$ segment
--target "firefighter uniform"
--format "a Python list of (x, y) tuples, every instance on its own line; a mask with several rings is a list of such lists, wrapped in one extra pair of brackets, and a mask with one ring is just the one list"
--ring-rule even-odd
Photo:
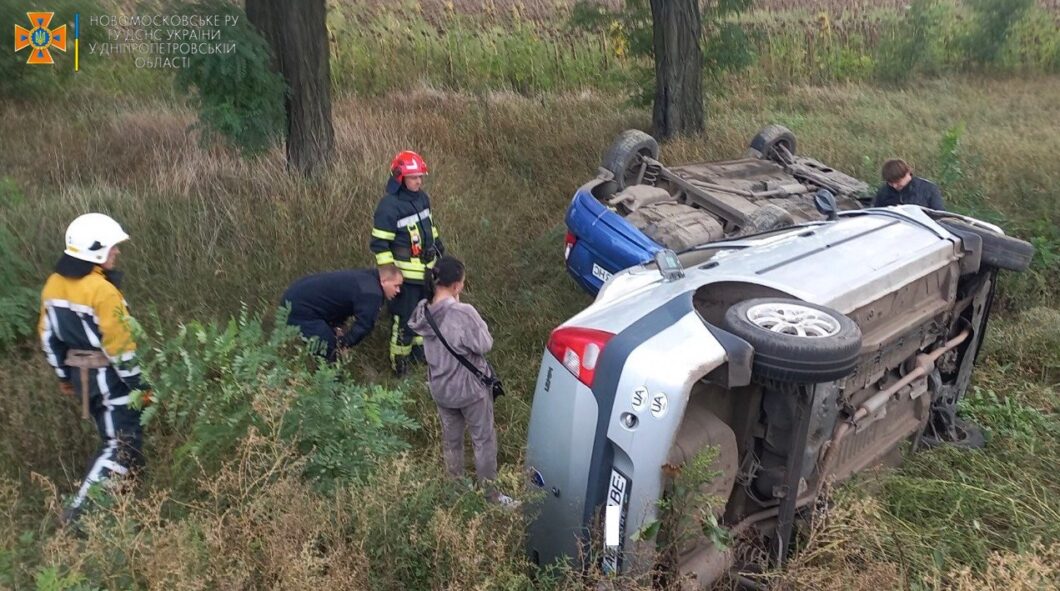
[[(130, 392), (145, 388), (141, 383), (135, 345), (129, 327), (127, 305), (118, 287), (108, 279), (101, 267), (64, 258), (43, 287), (39, 332), (44, 353), (60, 380), (70, 384), (77, 395), (86, 394), (88, 409), (103, 442), (97, 456), (90, 466), (71, 506), (75, 510), (82, 505), (92, 485), (103, 482), (113, 474), (124, 475), (143, 464), (140, 411), (130, 408)], [(74, 359), (90, 359), (97, 357), (99, 362), (86, 364)]]
[(127, 304), (118, 286), (120, 273), (113, 270), (118, 253), (117, 245), (130, 238), (115, 220), (103, 214), (91, 213), (75, 218), (66, 231), (66, 250), (42, 289), (38, 331), (45, 358), (54, 369), (65, 391), (80, 396), (83, 418), (92, 418), (102, 440), (98, 454), (89, 467), (82, 484), (70, 506), (64, 512), (64, 520), (76, 519), (92, 485), (105, 484), (112, 475), (126, 475), (143, 464), (140, 411), (129, 407), (133, 390), (148, 390), (141, 382), (135, 343), (130, 329)]
[[(445, 252), (431, 214), (429, 197), (425, 191), (409, 191), (395, 171), (395, 176), (388, 181), (386, 193), (375, 210), (370, 249), (375, 255), (377, 265), (393, 264), (401, 271), (404, 281), (401, 292), (390, 302), (391, 327), (390, 355), (392, 367), (398, 374), (405, 373), (411, 355), (422, 356), (423, 339), (410, 330), (407, 323), (418, 301), (425, 297), (426, 273), (433, 267), (435, 258)], [(427, 167), (420, 165), (424, 173)]]

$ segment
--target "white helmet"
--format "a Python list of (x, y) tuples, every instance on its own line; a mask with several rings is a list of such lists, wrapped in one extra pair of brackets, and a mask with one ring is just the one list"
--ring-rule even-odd
[(67, 227), (65, 254), (80, 260), (98, 264), (105, 263), (112, 247), (129, 238), (118, 222), (106, 215), (98, 213), (89, 213), (78, 217)]

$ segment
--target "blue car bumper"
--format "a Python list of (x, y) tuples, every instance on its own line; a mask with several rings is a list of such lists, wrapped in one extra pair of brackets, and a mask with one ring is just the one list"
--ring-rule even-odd
[(591, 193), (592, 188), (602, 181), (597, 179), (581, 187), (575, 194), (567, 211), (565, 222), (575, 241), (567, 256), (566, 264), (568, 271), (578, 284), (590, 294), (596, 294), (606, 279), (614, 273), (650, 260), (663, 247), (649, 238), (619, 215), (599, 202)]

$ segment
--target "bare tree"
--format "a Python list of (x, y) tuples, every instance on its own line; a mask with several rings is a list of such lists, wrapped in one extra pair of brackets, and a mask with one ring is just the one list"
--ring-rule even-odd
[(703, 83), (703, 59), (701, 47), (701, 17), (698, 0), (651, 0), (656, 80), (653, 119), (654, 133), (661, 138), (701, 132), (704, 128)]
[(325, 0), (246, 0), (246, 15), (261, 33), (272, 50), (275, 58), (275, 69), (285, 78), (288, 88), (285, 104), (287, 120), (286, 147), (288, 165), (306, 175), (313, 175), (326, 167), (334, 146), (330, 93), (329, 51)]

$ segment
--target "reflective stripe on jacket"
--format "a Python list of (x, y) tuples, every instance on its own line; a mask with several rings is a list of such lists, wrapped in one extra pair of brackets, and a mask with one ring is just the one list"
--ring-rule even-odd
[(130, 328), (127, 304), (119, 289), (106, 278), (101, 267), (97, 266), (84, 277), (74, 278), (54, 273), (46, 281), (41, 297), (42, 302), (38, 330), (45, 357), (62, 381), (80, 382), (79, 372), (72, 371), (65, 363), (67, 352), (72, 349), (102, 351), (112, 365), (94, 371), (90, 388), (91, 393), (121, 396), (141, 387), (140, 373), (134, 340)]
[(431, 213), (429, 197), (425, 191), (411, 192), (393, 178), (387, 183), (387, 192), (376, 207), (371, 235), (370, 248), (375, 255), (377, 265), (393, 264), (401, 271), (406, 280), (418, 282), (424, 281), (426, 269), (433, 267), (434, 261), (431, 255), (436, 245), (441, 252), (442, 244)]

